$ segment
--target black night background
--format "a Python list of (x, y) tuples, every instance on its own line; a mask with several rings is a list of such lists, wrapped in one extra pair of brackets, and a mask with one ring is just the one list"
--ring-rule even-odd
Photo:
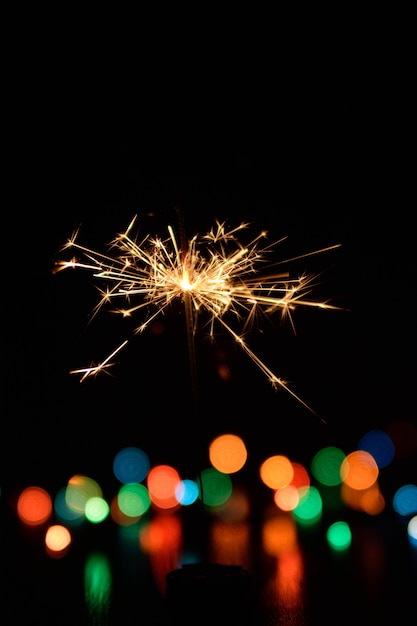
[[(253, 498), (256, 512), (270, 500), (259, 482), (259, 464), (269, 455), (284, 454), (308, 466), (315, 452), (328, 445), (351, 452), (365, 433), (399, 420), (417, 428), (415, 405), (415, 192), (410, 190), (413, 173), (408, 155), (408, 94), (400, 77), (390, 76), (404, 105), (393, 108), (386, 103), (382, 78), (358, 76), (354, 91), (336, 79), (330, 97), (312, 80), (305, 92), (282, 89), (279, 108), (267, 98), (266, 111), (240, 111), (238, 104), (206, 114), (194, 124), (183, 111), (179, 120), (160, 103), (159, 114), (138, 111), (136, 118), (103, 108), (100, 98), (90, 96), (87, 77), (74, 93), (58, 77), (51, 90), (50, 76), (36, 77), (28, 62), (24, 88), (15, 104), (6, 155), (5, 178), (10, 187), (3, 218), (3, 345), (2, 404), (3, 426), (2, 525), (8, 557), (4, 562), (10, 580), (3, 604), (33, 625), (83, 623), (83, 594), (76, 577), (88, 539), (82, 538), (72, 554), (51, 566), (36, 541), (21, 529), (13, 505), (20, 490), (29, 485), (41, 485), (53, 495), (75, 472), (95, 477), (109, 497), (118, 489), (111, 467), (116, 452), (125, 446), (139, 446), (148, 452), (153, 464), (167, 463), (192, 477), (208, 464), (207, 445), (216, 435), (230, 431), (244, 438), (249, 457), (241, 476)], [(55, 262), (65, 257), (62, 247), (77, 228), (79, 242), (102, 251), (136, 214), (138, 233), (166, 237), (168, 224), (178, 229), (178, 215), (183, 216), (187, 237), (208, 232), (217, 219), (233, 226), (248, 221), (247, 241), (265, 229), (271, 242), (286, 238), (272, 250), (271, 261), (293, 260), (282, 266), (292, 274), (314, 273), (320, 276), (310, 296), (336, 306), (337, 311), (298, 307), (293, 313), (295, 333), (289, 322), (273, 315), (246, 335), (249, 345), (316, 413), (310, 412), (283, 389), (276, 390), (229, 336), (221, 332), (213, 344), (199, 331), (195, 336), (198, 388), (197, 410), (193, 410), (184, 314), (181, 305), (165, 310), (153, 332), (132, 335), (137, 319), (124, 320), (104, 310), (88, 322), (100, 295), (90, 273), (69, 269), (54, 274)], [(409, 454), (395, 460), (380, 478), (387, 509), (375, 518), (351, 514), (360, 532), (381, 534), (387, 541), (386, 575), (369, 597), (359, 584), (345, 616), (324, 608), (334, 575), (349, 583), (355, 575), (339, 561), (335, 569), (321, 569), (320, 553), (315, 553), (309, 566), (311, 600), (310, 613), (294, 624), (344, 623), (374, 624), (384, 613), (400, 621), (415, 604), (409, 593), (416, 581), (416, 555), (410, 558), (405, 526), (392, 511), (392, 498), (399, 485), (417, 483), (417, 443), (410, 438)], [(131, 337), (108, 374), (81, 381), (69, 371), (101, 360), (127, 337)], [(136, 621), (133, 609), (123, 611), (118, 597), (114, 617), (100, 623), (163, 624), (159, 605), (148, 621)], [(116, 551), (111, 533), (103, 540), (111, 554)], [(230, 378), (219, 377), (219, 365), (226, 363)], [(341, 247), (315, 255), (301, 256), (337, 244)], [(267, 623), (287, 625), (283, 615)], [(48, 584), (57, 594), (52, 601), (45, 589)], [(71, 608), (65, 607), (65, 596), (73, 596)], [(23, 96), (36, 93), (29, 106)]]

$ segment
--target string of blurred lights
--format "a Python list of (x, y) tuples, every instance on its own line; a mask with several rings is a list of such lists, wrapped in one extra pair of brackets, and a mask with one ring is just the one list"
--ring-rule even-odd
[[(135, 526), (142, 520), (151, 521), (152, 515), (163, 512), (175, 515), (203, 498), (204, 507), (211, 517), (232, 523), (248, 520), (251, 510), (250, 497), (234, 479), (247, 463), (247, 446), (240, 436), (228, 433), (217, 436), (209, 446), (210, 465), (201, 471), (204, 489), (200, 490), (198, 477), (182, 477), (179, 470), (169, 465), (153, 465), (146, 451), (134, 446), (122, 448), (113, 459), (112, 472), (119, 484), (118, 490), (110, 499), (104, 497), (102, 488), (96, 479), (82, 474), (74, 474), (56, 494), (50, 494), (45, 486), (29, 485), (18, 494), (12, 506), (21, 523), (28, 527), (41, 527), (45, 530), (44, 541), (49, 554), (56, 557), (65, 556), (71, 541), (71, 530), (85, 523), (100, 524), (109, 518), (119, 526)], [(395, 420), (387, 426), (392, 432), (377, 429), (367, 432), (358, 443), (358, 448), (347, 453), (337, 446), (328, 446), (320, 449), (313, 457), (309, 467), (282, 454), (273, 455), (265, 459), (259, 468), (260, 483), (271, 491), (271, 500), (278, 511), (290, 514), (300, 527), (316, 524), (322, 519), (323, 508), (327, 506), (341, 514), (343, 508), (375, 516), (382, 514), (387, 505), (385, 496), (380, 487), (380, 474), (395, 461), (417, 453), (417, 430), (407, 420)], [(399, 519), (407, 522), (407, 533), (411, 545), (417, 548), (417, 485), (410, 482), (396, 486), (391, 503), (392, 510)], [(346, 549), (349, 532), (344, 519), (336, 519), (327, 530), (329, 544), (335, 549)], [(400, 441), (407, 436), (407, 449)]]

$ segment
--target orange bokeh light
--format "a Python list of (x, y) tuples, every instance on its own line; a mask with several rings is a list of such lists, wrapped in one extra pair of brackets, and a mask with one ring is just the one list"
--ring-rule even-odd
[(209, 456), (211, 464), (219, 471), (228, 474), (238, 472), (244, 465), (247, 458), (247, 451), (243, 440), (238, 436), (231, 434), (224, 434), (214, 439), (210, 445), (209, 450)]
[(268, 458), (263, 462), (260, 468), (260, 476), (265, 485), (275, 490), (285, 487), (290, 484), (294, 476), (294, 469), (290, 460), (285, 455), (276, 455)]
[(159, 465), (153, 467), (149, 472), (147, 478), (147, 486), (152, 503), (157, 507), (161, 509), (174, 509), (179, 507), (180, 505), (176, 496), (176, 490), (181, 480), (180, 476), (177, 470), (171, 466), (167, 465)]
[(379, 473), (379, 468), (373, 456), (369, 453), (363, 450), (356, 450), (347, 455), (342, 462), (340, 470), (341, 477), (344, 483), (349, 487), (360, 490), (366, 489), (372, 486), (377, 480)]
[(55, 558), (60, 558), (66, 554), (72, 541), (70, 532), (67, 528), (57, 523), (56, 525), (50, 526), (47, 531), (45, 537), (45, 543), (48, 555)]
[(17, 513), (20, 520), (24, 523), (31, 526), (41, 525), (49, 519), (52, 513), (52, 500), (47, 491), (40, 487), (36, 486), (30, 486), (23, 490), (18, 498), (17, 507)]

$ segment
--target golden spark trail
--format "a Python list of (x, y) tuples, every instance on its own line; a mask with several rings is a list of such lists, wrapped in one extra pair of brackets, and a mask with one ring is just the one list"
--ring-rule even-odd
[[(57, 262), (54, 272), (70, 268), (82, 269), (92, 272), (94, 278), (105, 283), (106, 287), (100, 290), (101, 299), (92, 312), (92, 317), (106, 304), (121, 299), (129, 305), (112, 311), (126, 317), (143, 312), (143, 316), (133, 333), (141, 333), (176, 299), (185, 305), (190, 358), (195, 359), (193, 338), (200, 322), (210, 328), (210, 335), (214, 336), (215, 326), (223, 328), (241, 347), (245, 353), (274, 386), (283, 388), (310, 411), (314, 412), (301, 398), (254, 353), (244, 339), (244, 335), (261, 314), (270, 316), (279, 310), (283, 318), (287, 317), (294, 329), (291, 312), (301, 306), (325, 309), (339, 309), (325, 302), (315, 301), (309, 297), (318, 275), (306, 275), (290, 280), (288, 273), (271, 273), (272, 267), (295, 260), (335, 249), (340, 245), (335, 245), (267, 265), (268, 273), (261, 275), (258, 270), (260, 265), (267, 263), (267, 255), (286, 238), (262, 247), (260, 242), (268, 236), (265, 230), (244, 246), (237, 236), (250, 225), (245, 223), (227, 231), (225, 222), (216, 221), (211, 230), (202, 237), (195, 236), (187, 242), (182, 229), (181, 245), (178, 245), (173, 227), (169, 226), (167, 239), (146, 235), (139, 243), (130, 234), (136, 221), (135, 215), (125, 232), (118, 234), (110, 244), (107, 254), (94, 251), (78, 243), (77, 230), (63, 247), (79, 254), (80, 258)], [(81, 381), (108, 368), (112, 359), (129, 343), (127, 338), (98, 365), (72, 370), (72, 374), (82, 374)], [(240, 325), (240, 331), (234, 330), (226, 315)], [(191, 363), (193, 378), (195, 366)]]

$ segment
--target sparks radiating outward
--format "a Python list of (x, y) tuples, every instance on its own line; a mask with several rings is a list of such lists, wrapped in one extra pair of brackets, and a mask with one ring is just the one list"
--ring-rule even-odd
[[(267, 253), (285, 238), (264, 247), (259, 243), (266, 238), (267, 232), (262, 232), (246, 245), (241, 244), (238, 235), (250, 225), (244, 222), (234, 228), (227, 229), (225, 222), (216, 221), (212, 229), (203, 236), (195, 236), (187, 242), (178, 243), (173, 228), (168, 226), (168, 237), (164, 239), (147, 235), (141, 240), (130, 234), (136, 222), (136, 215), (124, 233), (119, 233), (111, 243), (107, 255), (77, 243), (78, 231), (68, 240), (63, 249), (74, 249), (81, 255), (82, 260), (74, 257), (70, 260), (57, 262), (55, 272), (71, 267), (91, 271), (94, 277), (107, 283), (105, 289), (100, 289), (101, 298), (93, 312), (94, 316), (104, 304), (121, 300), (126, 304), (113, 311), (126, 317), (142, 312), (143, 316), (134, 333), (141, 333), (177, 298), (186, 306), (189, 337), (195, 334), (201, 314), (206, 313), (205, 323), (212, 338), (218, 324), (227, 331), (274, 386), (283, 388), (308, 409), (313, 410), (290, 389), (286, 382), (276, 375), (251, 349), (244, 337), (260, 312), (269, 316), (279, 311), (283, 317), (288, 317), (292, 326), (291, 310), (299, 306), (337, 309), (338, 307), (308, 299), (316, 276), (303, 275), (297, 279), (290, 279), (288, 273), (270, 273), (258, 276), (258, 266), (266, 261)], [(81, 381), (106, 369), (112, 364), (112, 359), (129, 343), (127, 338), (99, 364), (70, 371), (81, 376)], [(289, 259), (285, 262), (337, 248), (340, 244)], [(229, 318), (238, 320), (240, 326), (239, 333), (234, 329)]]

